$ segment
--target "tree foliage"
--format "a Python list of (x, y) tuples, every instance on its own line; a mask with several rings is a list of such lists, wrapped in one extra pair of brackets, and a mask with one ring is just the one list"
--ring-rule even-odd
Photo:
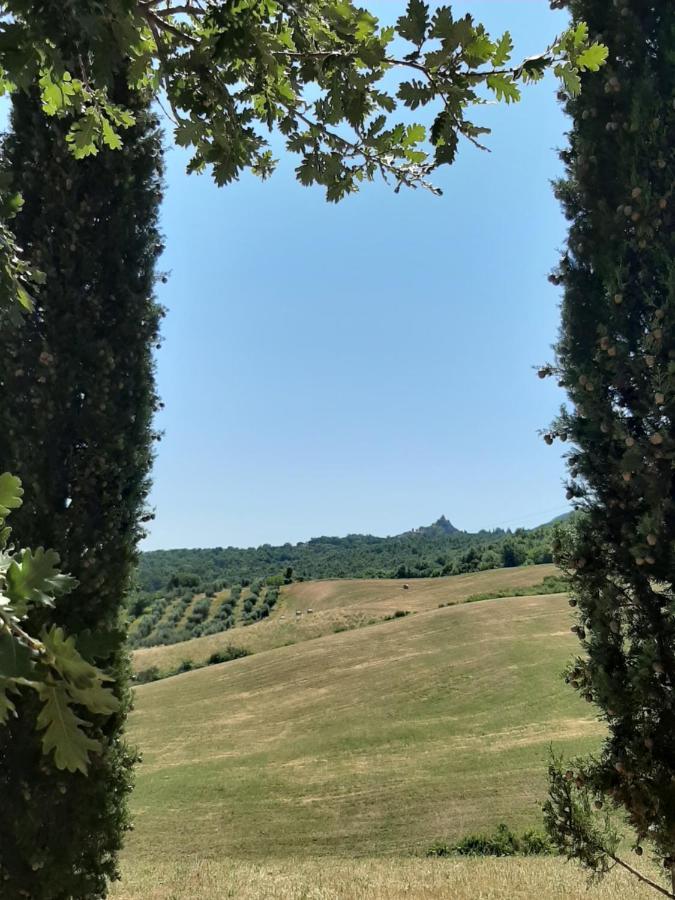
[(105, 642), (97, 639), (98, 650), (90, 644), (90, 659), (85, 658), (76, 645), (74, 636), (69, 637), (57, 626), (43, 627), (36, 638), (28, 634), (23, 626), (33, 608), (53, 608), (56, 599), (72, 591), (77, 585), (76, 579), (58, 572), (59, 557), (54, 551), (18, 549), (7, 545), (11, 529), (5, 524), (9, 511), (20, 506), (23, 492), (18, 479), (6, 473), (0, 476), (0, 724), (5, 724), (9, 717), (17, 714), (16, 697), (23, 690), (30, 689), (38, 695), (41, 705), (36, 726), (42, 734), (42, 745), (46, 753), (53, 752), (56, 769), (86, 772), (91, 751), (100, 751), (100, 743), (87, 735), (73, 707), (83, 707), (88, 713), (109, 715), (119, 710), (119, 701), (104, 682), (112, 680), (93, 664), (93, 660)]
[[(570, 0), (569, 9), (609, 46), (609, 61), (601, 77), (589, 78), (579, 97), (567, 102), (573, 125), (569, 148), (562, 153), (567, 175), (556, 187), (570, 224), (568, 244), (552, 280), (564, 286), (563, 317), (556, 364), (541, 371), (558, 377), (572, 401), (547, 435), (570, 441), (568, 496), (584, 513), (556, 556), (572, 580), (572, 603), (578, 611), (574, 629), (582, 650), (570, 667), (566, 679), (586, 700), (597, 706), (609, 730), (599, 758), (575, 763), (569, 773), (575, 789), (625, 814), (634, 835), (636, 853), (648, 844), (675, 879), (675, 495), (672, 466), (675, 459), (675, 222), (673, 218), (673, 190), (675, 183), (675, 6), (659, 2)], [(553, 772), (549, 822), (563, 849), (601, 873), (611, 862), (580, 817), (574, 818), (559, 773)]]
[[(491, 95), (508, 103), (519, 99), (521, 85), (539, 80), (550, 67), (571, 92), (578, 89), (580, 72), (597, 69), (607, 55), (603, 46), (591, 41), (584, 25), (567, 31), (540, 55), (512, 64), (513, 45), (508, 32), (495, 40), (469, 15), (455, 20), (449, 5), (431, 11), (421, 0), (411, 0), (394, 28), (381, 26), (372, 14), (346, 0), (306, 0), (293, 4), (278, 0), (230, 0), (205, 4), (197, 0), (113, 0), (102, 7), (92, 0), (75, 0), (67, 6), (80, 49), (74, 58), (57, 39), (63, 23), (59, 4), (9, 0), (0, 5), (0, 93), (37, 87), (44, 114), (68, 121), (66, 140), (75, 158), (85, 158), (106, 149), (118, 150), (134, 120), (134, 110), (118, 100), (112, 87), (122, 63), (131, 88), (151, 92), (169, 103), (176, 144), (192, 148), (191, 171), (210, 168), (218, 184), (229, 183), (246, 168), (265, 178), (275, 169), (269, 134), (277, 129), (290, 152), (299, 155), (297, 175), (302, 184), (322, 184), (329, 199), (336, 201), (379, 173), (399, 186), (431, 186), (429, 176), (437, 166), (454, 162), (460, 137), (477, 144), (490, 130), (468, 119), (467, 112)], [(21, 198), (5, 184), (0, 184), (0, 313), (15, 315), (16, 303), (29, 309), (43, 271), (24, 259), (7, 223), (21, 204)], [(390, 118), (400, 106), (413, 110), (430, 105), (432, 113), (430, 126)]]

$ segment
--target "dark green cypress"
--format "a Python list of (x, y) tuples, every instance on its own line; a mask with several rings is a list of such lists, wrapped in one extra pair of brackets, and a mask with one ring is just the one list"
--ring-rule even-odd
[[(0, 332), (0, 468), (21, 476), (25, 486), (24, 506), (12, 517), (15, 539), (23, 546), (49, 546), (60, 552), (64, 569), (80, 580), (76, 591), (61, 601), (48, 617), (74, 635), (88, 628), (98, 633), (119, 627), (120, 614), (143, 528), (152, 454), (152, 417), (156, 407), (152, 350), (157, 341), (161, 310), (154, 298), (155, 266), (161, 247), (158, 225), (163, 153), (156, 119), (144, 99), (130, 92), (120, 72), (112, 96), (135, 112), (138, 124), (123, 133), (124, 148), (77, 161), (70, 155), (64, 138), (69, 124), (45, 117), (34, 97), (15, 95), (10, 132), (5, 142), (5, 166), (26, 203), (14, 226), (19, 243), (48, 276), (35, 311), (17, 332)], [(124, 702), (122, 714), (95, 722), (89, 732), (103, 742), (104, 753), (93, 757), (88, 776), (58, 772), (42, 751), (35, 729), (35, 707), (30, 697), (21, 698), (19, 717), (0, 731), (0, 896), (52, 900), (103, 897), (117, 870), (117, 856), (128, 821), (126, 801), (131, 785), (132, 752), (125, 744), (122, 731), (129, 700), (125, 656), (116, 650), (102, 664), (116, 676), (115, 689)]]
[[(559, 559), (572, 576), (572, 604), (579, 610), (575, 629), (583, 651), (568, 672), (568, 682), (599, 709), (609, 731), (598, 758), (567, 772), (567, 780), (581, 788), (588, 800), (624, 811), (636, 835), (636, 848), (648, 840), (668, 869), (675, 858), (675, 215), (675, 4), (661, 0), (572, 0), (564, 5), (609, 47), (609, 61), (600, 74), (585, 76), (581, 94), (566, 105), (573, 122), (568, 149), (561, 153), (567, 173), (556, 189), (570, 224), (568, 244), (552, 280), (565, 286), (557, 365), (541, 372), (557, 374), (572, 403), (547, 436), (570, 440), (568, 496), (583, 513), (569, 540), (558, 546)], [(597, 849), (573, 834), (564, 786), (559, 782), (546, 814), (564, 849), (598, 868)]]

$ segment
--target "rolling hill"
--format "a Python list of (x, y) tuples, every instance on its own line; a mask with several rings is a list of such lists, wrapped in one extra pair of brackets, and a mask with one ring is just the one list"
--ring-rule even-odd
[(144, 753), (133, 802), (137, 828), (128, 844), (128, 858), (134, 865), (182, 855), (211, 859), (228, 856), (255, 859), (317, 856), (373, 856), (421, 852), (438, 837), (446, 839), (505, 820), (515, 827), (537, 824), (544, 790), (545, 763), (550, 741), (570, 752), (589, 748), (597, 742), (601, 730), (590, 711), (557, 677), (575, 644), (569, 632), (570, 614), (564, 595), (488, 601), (422, 610), (415, 615), (264, 652), (140, 687), (130, 732)]
[[(488, 571), (474, 574), (427, 579), (416, 579), (410, 582), (383, 579), (337, 580), (297, 583), (283, 587), (277, 604), (269, 617), (246, 627), (237, 627), (177, 643), (137, 649), (132, 656), (136, 672), (155, 666), (164, 671), (173, 669), (185, 659), (197, 664), (202, 663), (213, 653), (233, 645), (255, 653), (371, 624), (401, 612), (415, 613), (465, 601), (473, 595), (491, 593), (495, 596), (501, 592), (528, 588), (535, 592), (544, 580), (554, 577), (558, 571), (554, 565), (538, 565)], [(218, 595), (211, 602), (217, 610), (222, 595)]]

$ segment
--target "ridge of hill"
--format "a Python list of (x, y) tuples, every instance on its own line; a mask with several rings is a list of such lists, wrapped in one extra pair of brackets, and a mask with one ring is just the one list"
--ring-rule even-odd
[(139, 590), (148, 593), (186, 587), (218, 590), (235, 583), (246, 584), (275, 575), (294, 580), (337, 578), (395, 578), (434, 577), (529, 563), (551, 563), (551, 524), (508, 532), (502, 529), (484, 530), (474, 533), (458, 530), (444, 515), (435, 522), (394, 536), (378, 537), (372, 535), (352, 534), (342, 537), (321, 536), (302, 543), (273, 546), (268, 543), (255, 548), (220, 547), (145, 551), (140, 556), (137, 578)]

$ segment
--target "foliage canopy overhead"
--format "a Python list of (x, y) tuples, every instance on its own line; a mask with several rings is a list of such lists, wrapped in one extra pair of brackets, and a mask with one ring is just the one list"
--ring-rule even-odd
[[(449, 5), (433, 11), (421, 0), (410, 0), (394, 27), (382, 27), (371, 13), (347, 0), (226, 0), (220, 3), (201, 0), (112, 0), (103, 7), (93, 0), (70, 0), (55, 17), (54, 5), (14, 0), (0, 4), (0, 92), (39, 87), (44, 114), (70, 119), (67, 142), (77, 158), (122, 146), (124, 131), (134, 123), (133, 111), (111, 99), (110, 87), (122, 67), (128, 72), (130, 87), (154, 94), (172, 119), (175, 143), (192, 149), (190, 171), (210, 169), (218, 185), (232, 182), (247, 168), (263, 178), (271, 175), (276, 163), (270, 148), (270, 134), (276, 130), (283, 136), (288, 151), (298, 156), (297, 179), (305, 185), (321, 184), (329, 200), (337, 201), (379, 174), (396, 185), (434, 189), (429, 177), (438, 166), (453, 163), (461, 137), (479, 146), (489, 130), (468, 118), (469, 109), (493, 100), (511, 103), (520, 99), (520, 86), (539, 80), (551, 68), (571, 95), (580, 89), (580, 72), (599, 69), (608, 55), (605, 47), (593, 41), (583, 22), (568, 30), (538, 55), (513, 63), (513, 42), (508, 32), (494, 39), (469, 15), (455, 20)], [(24, 262), (7, 228), (0, 236), (0, 309), (12, 308), (17, 297), (24, 307), (31, 307), (31, 286), (41, 274)], [(65, 19), (83, 49), (75, 63), (62, 55), (54, 35), (63, 31)], [(7, 192), (0, 207), (0, 223), (20, 209), (21, 199)], [(430, 106), (430, 125), (410, 122), (409, 111)]]

